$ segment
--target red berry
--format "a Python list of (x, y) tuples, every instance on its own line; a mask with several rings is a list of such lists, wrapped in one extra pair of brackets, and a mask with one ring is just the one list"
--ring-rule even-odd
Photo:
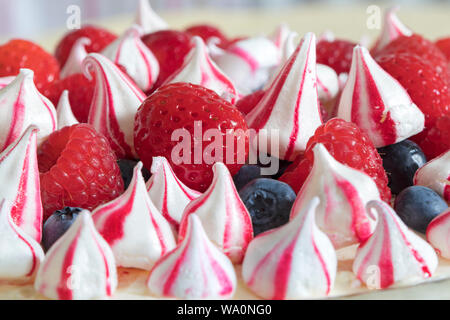
[(228, 41), (227, 37), (221, 32), (221, 30), (214, 26), (206, 24), (201, 24), (203, 25), (195, 25), (190, 27), (185, 30), (188, 33), (193, 36), (197, 36), (201, 37), (204, 41), (206, 43), (209, 39), (214, 37), (220, 39), (219, 43), (222, 44), (226, 44)]
[(191, 35), (185, 32), (172, 30), (163, 30), (145, 35), (142, 40), (150, 49), (158, 60), (160, 67), (160, 73), (158, 79), (152, 90), (156, 90), (170, 75), (181, 67), (184, 61), (185, 56), (192, 49), (191, 39)]
[(52, 102), (56, 107), (63, 90), (69, 90), (69, 99), (73, 113), (79, 122), (87, 122), (95, 87), (95, 81), (90, 81), (82, 74), (75, 74), (66, 78), (54, 82), (47, 87), (43, 94), (52, 101)]
[(448, 38), (443, 38), (436, 41), (435, 44), (441, 51), (446, 57), (449, 62), (450, 60), (450, 37), (446, 37)]
[(356, 45), (356, 43), (351, 42), (344, 40), (336, 40), (330, 41), (326, 40), (318, 41), (317, 48), (317, 63), (324, 64), (334, 69), (337, 74), (344, 73), (348, 73), (350, 69), (351, 65), (352, 57), (353, 53), (353, 49)]
[[(234, 147), (226, 143), (225, 137), (228, 130), (247, 130), (247, 126), (241, 112), (235, 107), (212, 91), (201, 86), (185, 83), (176, 83), (163, 86), (145, 100), (136, 115), (135, 123), (134, 140), (136, 151), (146, 167), (150, 168), (154, 156), (163, 156), (167, 158), (173, 167), (175, 172), (181, 181), (191, 188), (204, 192), (209, 186), (213, 178), (212, 167), (213, 163), (206, 163), (210, 160), (202, 156), (199, 164), (194, 164), (194, 141), (202, 141), (201, 136), (194, 140), (195, 135), (194, 122), (201, 123), (203, 135), (209, 129), (217, 129), (222, 139), (215, 142), (222, 147), (222, 156), (220, 160), (226, 164), (232, 175), (238, 172), (248, 154), (248, 136), (237, 135), (231, 139), (234, 143)], [(172, 150), (180, 143), (172, 140), (172, 133), (177, 129), (185, 128), (190, 135), (187, 139), (190, 143), (189, 155), (182, 154), (189, 159), (180, 163), (174, 163), (178, 160), (172, 158)], [(196, 155), (203, 155), (211, 141), (204, 140)]]
[(100, 52), (116, 39), (117, 39), (117, 36), (109, 31), (99, 27), (87, 25), (82, 27), (81, 29), (75, 30), (65, 35), (60, 41), (56, 48), (55, 55), (60, 64), (61, 67), (63, 67), (67, 60), (69, 56), (73, 46), (78, 39), (84, 37), (88, 38), (92, 41), (90, 45), (85, 46), (86, 51), (89, 53), (94, 52)]
[(42, 91), (48, 84), (59, 78), (59, 66), (57, 61), (54, 57), (39, 46), (29, 41), (25, 40), (16, 39), (8, 42), (0, 47), (0, 77), (12, 76), (16, 76), (19, 72), (21, 68), (27, 68), (33, 70), (35, 74), (34, 79), (37, 88)]
[(98, 206), (119, 196), (123, 190), (123, 182), (116, 158), (105, 137), (97, 132), (93, 127), (87, 124), (77, 124), (52, 133), (49, 137), (38, 149), (38, 161), (40, 173), (41, 192), (44, 210), (44, 219), (46, 219), (56, 210), (62, 209), (66, 206), (82, 208), (92, 210)]
[(388, 186), (388, 179), (382, 164), (382, 160), (376, 149), (368, 136), (354, 124), (337, 118), (334, 118), (318, 128), (313, 136), (308, 142), (306, 150), (302, 158), (297, 159), (300, 161), (296, 168), (285, 173), (279, 180), (289, 184), (295, 192), (299, 192), (301, 188), (312, 168), (314, 159), (313, 150), (314, 146), (318, 143), (322, 143), (336, 160), (355, 169), (362, 171), (369, 175), (377, 185), (380, 192), (381, 199), (389, 203), (391, 196), (391, 192)]
[(265, 90), (259, 90), (243, 97), (237, 101), (236, 105), (237, 109), (243, 113), (245, 115), (247, 115), (260, 101), (266, 92)]
[(431, 66), (429, 62), (416, 55), (402, 53), (404, 54), (390, 54), (377, 56), (376, 60), (384, 70), (400, 82), (400, 83), (407, 91), (413, 101), (421, 110), (425, 115), (425, 131), (412, 139), (419, 143), (426, 134), (427, 130), (433, 128), (438, 118), (450, 114), (450, 93), (446, 77)]
[(421, 148), (425, 154), (428, 160), (430, 160), (449, 150), (450, 150), (450, 113), (449, 115), (439, 118), (436, 122), (435, 126), (428, 131), (426, 136), (419, 144)]

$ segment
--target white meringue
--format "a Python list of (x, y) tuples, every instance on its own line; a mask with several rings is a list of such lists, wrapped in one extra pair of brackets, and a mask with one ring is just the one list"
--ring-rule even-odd
[(419, 185), (427, 187), (432, 189), (442, 196), (447, 202), (450, 202), (450, 150), (433, 159), (417, 170), (414, 177), (414, 185)]
[(402, 23), (397, 17), (396, 13), (399, 9), (398, 5), (390, 8), (385, 12), (383, 25), (381, 31), (381, 33), (372, 50), (372, 53), (375, 54), (382, 50), (385, 46), (397, 38), (401, 36), (410, 36), (414, 33)]
[(220, 68), (233, 82), (241, 95), (246, 95), (262, 88), (270, 78), (274, 68), (279, 64), (279, 51), (273, 42), (265, 37), (259, 36), (240, 40), (233, 44), (225, 50), (214, 50), (215, 54), (212, 57)]
[(5, 199), (0, 202), (0, 280), (20, 280), (30, 278), (34, 275), (43, 259), (44, 259), (44, 253), (39, 243), (29, 236), (23, 230), (16, 226), (11, 217), (10, 208)]
[(155, 32), (161, 30), (168, 29), (168, 24), (159, 16), (153, 10), (150, 5), (149, 0), (139, 0), (139, 4), (137, 13), (135, 21), (137, 25), (138, 25), (143, 29), (144, 33), (148, 33)]
[(135, 114), (146, 96), (114, 63), (102, 55), (97, 53), (91, 53), (83, 62), (84, 73), (90, 79), (92, 78), (91, 71), (95, 74), (96, 85), (88, 119), (88, 123), (94, 126), (97, 131), (105, 135), (110, 143), (118, 158), (137, 158), (134, 148), (134, 140), (133, 135)]
[(244, 282), (257, 295), (266, 299), (297, 299), (321, 297), (328, 295), (333, 287), (337, 271), (337, 260), (336, 253), (329, 239), (315, 224), (315, 213), (319, 202), (319, 198), (315, 198), (299, 211), (294, 219), (282, 227), (258, 235), (249, 245), (243, 264), (242, 273)]
[(11, 83), (16, 77), (14, 76), (9, 76), (5, 77), (0, 77), (0, 89), (4, 88), (5, 87)]
[(431, 245), (435, 248), (439, 255), (446, 259), (450, 259), (450, 240), (449, 236), (450, 232), (450, 208), (440, 214), (431, 221), (427, 228), (426, 234), (427, 240)]
[(63, 128), (67, 126), (71, 126), (79, 123), (72, 111), (69, 99), (69, 92), (68, 90), (64, 90), (59, 100), (57, 107), (57, 116), (58, 130)]
[(200, 37), (194, 36), (192, 40), (193, 43), (193, 47), (184, 60), (183, 66), (172, 74), (166, 81), (165, 84), (180, 82), (185, 82), (200, 85), (216, 92), (220, 96), (234, 104), (236, 101), (238, 94), (234, 85), (228, 77), (223, 72), (212, 60), (208, 54), (208, 50), (203, 41)]
[(85, 47), (91, 44), (91, 40), (87, 37), (83, 37), (76, 40), (72, 48), (68, 58), (62, 69), (60, 73), (60, 78), (63, 79), (75, 74), (82, 74), (83, 72), (82, 64), (84, 59), (87, 57), (88, 53)]
[(377, 223), (374, 232), (370, 238), (359, 246), (353, 264), (353, 271), (358, 278), (366, 284), (369, 288), (378, 289), (386, 288), (398, 282), (410, 282), (424, 279), (432, 276), (436, 269), (438, 264), (438, 259), (434, 250), (428, 243), (408, 229), (395, 212), (387, 203), (377, 200), (373, 200), (368, 203), (366, 207), (368, 212), (377, 214)]
[(372, 200), (381, 200), (377, 186), (371, 177), (360, 171), (349, 167), (338, 162), (331, 156), (323, 144), (317, 144), (314, 148), (314, 161), (312, 170), (300, 191), (293, 206), (291, 219), (295, 217), (295, 214), (315, 197), (319, 197), (320, 203), (316, 211), (316, 222), (320, 229), (325, 232), (337, 249), (364, 241), (371, 235), (374, 228), (374, 221), (370, 219), (365, 210), (365, 205)]
[(16, 225), (36, 241), (40, 243), (42, 235), (43, 211), (41, 199), (39, 171), (37, 157), (37, 139), (38, 131), (36, 127), (29, 127), (22, 136), (0, 154), (0, 176), (3, 182), (0, 185), (0, 199), (6, 199), (11, 205), (11, 216)]
[(34, 75), (34, 71), (27, 69), (21, 69), (19, 75), (8, 85), (0, 90), (0, 151), (2, 151), (22, 135), (25, 130), (31, 125), (35, 125), (39, 130), (38, 137), (38, 145), (50, 134), (57, 129), (56, 110), (52, 103), (38, 91), (33, 81)]
[(142, 164), (140, 161), (134, 169), (133, 178), (127, 190), (119, 197), (95, 209), (92, 214), (95, 226), (99, 232), (111, 247), (118, 267), (138, 268), (139, 269), (150, 270), (151, 268), (158, 259), (176, 246), (176, 242), (169, 223), (164, 218), (155, 207), (147, 193), (145, 182), (142, 176)]
[(183, 239), (186, 232), (189, 216), (195, 213), (200, 219), (204, 229), (210, 240), (216, 244), (228, 257), (234, 264), (240, 264), (244, 257), (248, 245), (253, 237), (253, 230), (251, 218), (249, 213), (241, 199), (237, 191), (232, 178), (227, 168), (223, 163), (218, 162), (213, 165), (214, 178), (210, 186), (203, 195), (190, 202), (184, 211), (179, 231), (179, 239)]
[(147, 184), (147, 190), (150, 197), (156, 207), (170, 224), (176, 229), (178, 229), (184, 211), (187, 205), (193, 200), (202, 194), (189, 188), (178, 179), (166, 158), (162, 157), (154, 157), (153, 160), (151, 170), (152, 175)]
[(77, 300), (100, 299), (112, 296), (117, 286), (117, 272), (113, 254), (109, 246), (96, 230), (89, 211), (84, 210), (80, 213), (71, 227), (55, 243), (46, 254), (45, 258), (38, 271), (35, 282), (35, 289), (47, 298), (62, 300)]
[[(286, 23), (282, 23), (277, 26), (277, 27), (273, 33), (269, 38), (281, 52), (283, 48), (288, 37), (292, 32), (289, 28), (289, 27)], [(295, 50), (295, 46), (293, 49)]]
[(378, 65), (370, 55), (366, 48), (356, 46), (353, 51), (352, 63), (349, 76), (341, 96), (338, 108), (338, 117), (356, 124), (367, 133), (376, 147), (381, 147), (399, 142), (422, 131), (424, 127), (424, 115), (421, 111), (412, 101), (407, 92), (396, 79), (391, 76)]
[(148, 279), (147, 285), (151, 292), (159, 296), (170, 297), (174, 297), (182, 299), (227, 299), (232, 297), (235, 291), (237, 283), (235, 271), (231, 262), (208, 238), (202, 227), (200, 219), (194, 214), (189, 216), (188, 230), (185, 238), (178, 245), (175, 249), (159, 260), (152, 270)]
[(152, 52), (141, 40), (142, 32), (140, 28), (135, 25), (126, 31), (122, 36), (112, 43), (102, 51), (102, 54), (116, 64), (122, 66), (125, 70), (127, 74), (142, 90), (146, 91), (152, 88), (158, 77), (160, 69), (158, 61)]
[(260, 139), (271, 142), (271, 130), (279, 130), (279, 140), (277, 136), (278, 154), (274, 154), (275, 150), (269, 150), (268, 143), (259, 146), (261, 152), (265, 152), (284, 160), (293, 160), (300, 152), (304, 151), (308, 140), (322, 123), (317, 89), (315, 37), (313, 33), (307, 33), (290, 58), (285, 64), (259, 103), (250, 112), (246, 117), (248, 126), (256, 130)]

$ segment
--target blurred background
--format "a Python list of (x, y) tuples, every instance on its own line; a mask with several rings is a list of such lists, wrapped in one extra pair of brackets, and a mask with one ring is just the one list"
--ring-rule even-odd
[[(222, 28), (224, 32), (232, 36), (270, 33), (281, 22), (287, 22), (291, 28), (302, 34), (311, 30), (318, 34), (331, 29), (336, 35), (359, 41), (363, 37), (373, 39), (380, 30), (368, 28), (366, 22), (368, 18), (367, 7), (375, 5), (383, 9), (395, 4), (401, 7), (398, 15), (403, 22), (413, 30), (432, 39), (450, 34), (450, 0), (407, 0), (394, 2), (337, 0), (320, 1), (296, 0), (150, 0), (152, 7), (174, 28), (179, 29), (196, 23), (207, 22), (215, 24)], [(122, 32), (132, 23), (138, 3), (136, 0), (0, 0), (0, 43), (14, 37), (28, 38), (39, 42), (51, 51), (58, 38), (67, 31), (66, 24), (68, 17), (67, 8), (73, 4), (80, 8), (82, 23), (94, 23), (105, 26), (118, 33)]]

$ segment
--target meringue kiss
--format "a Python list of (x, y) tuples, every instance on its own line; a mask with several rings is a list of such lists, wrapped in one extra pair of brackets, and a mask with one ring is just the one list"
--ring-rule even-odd
[(150, 197), (156, 207), (174, 228), (178, 229), (184, 211), (189, 202), (200, 196), (200, 193), (185, 186), (176, 176), (166, 158), (162, 157), (154, 157), (152, 163), (151, 171), (152, 175), (147, 184), (147, 190)]
[(11, 205), (11, 215), (14, 223), (24, 231), (36, 241), (40, 243), (42, 234), (43, 211), (41, 199), (39, 172), (37, 158), (37, 141), (38, 129), (35, 127), (29, 127), (20, 138), (12, 144), (0, 154), (0, 173), (3, 183), (0, 184), (0, 199), (6, 199)]
[(90, 79), (92, 78), (91, 71), (95, 76), (96, 85), (88, 119), (88, 123), (94, 126), (97, 131), (105, 135), (118, 158), (136, 158), (133, 135), (135, 114), (146, 96), (115, 64), (103, 55), (96, 53), (90, 53), (83, 62), (83, 68), (86, 76)]
[(127, 190), (120, 196), (114, 200), (95, 209), (92, 214), (95, 226), (99, 232), (111, 247), (118, 267), (125, 267), (149, 270), (159, 258), (175, 247), (176, 243), (173, 233), (169, 224), (159, 212), (152, 202), (147, 192), (144, 179), (141, 172), (143, 163), (139, 162), (134, 169), (133, 178)]
[(45, 258), (38, 271), (35, 283), (35, 289), (47, 298), (62, 300), (77, 300), (100, 299), (107, 297), (111, 297), (117, 286), (117, 272), (113, 253), (106, 242), (97, 231), (91, 217), (91, 213), (85, 210), (80, 213), (75, 221), (69, 229), (57, 241), (46, 254)]
[(58, 130), (63, 128), (67, 126), (71, 126), (79, 123), (72, 111), (69, 99), (69, 92), (68, 90), (64, 90), (59, 100), (57, 107), (57, 116)]
[(0, 202), (0, 280), (12, 281), (30, 278), (34, 275), (43, 259), (44, 259), (44, 253), (39, 243), (29, 236), (23, 230), (16, 226), (11, 217), (10, 208), (5, 199)]
[(186, 233), (188, 221), (191, 214), (196, 214), (202, 222), (203, 227), (210, 240), (220, 247), (233, 263), (238, 264), (242, 262), (248, 245), (253, 237), (253, 230), (251, 218), (236, 189), (232, 178), (227, 168), (223, 163), (217, 162), (213, 167), (214, 177), (212, 183), (206, 192), (196, 199), (189, 203), (184, 212), (179, 231), (179, 240), (183, 239)]
[(417, 106), (413, 103), (406, 90), (401, 86), (399, 82), (382, 69), (373, 59), (365, 47), (356, 46), (353, 51), (352, 63), (348, 79), (342, 93), (338, 108), (338, 117), (356, 124), (367, 133), (376, 147), (381, 147), (399, 142), (422, 131), (424, 127), (424, 115)]
[[(314, 33), (307, 33), (290, 58), (285, 64), (261, 100), (247, 116), (246, 119), (249, 126), (258, 132), (258, 138), (269, 142), (272, 137), (271, 131), (275, 130), (279, 131), (278, 150), (269, 150), (268, 145), (259, 143), (260, 152), (265, 152), (284, 160), (293, 160), (300, 152), (304, 151), (308, 140), (322, 123), (317, 89), (316, 66), (316, 42)], [(278, 154), (273, 153), (278, 151)]]
[(434, 250), (428, 243), (408, 229), (395, 212), (389, 205), (381, 201), (373, 200), (368, 203), (366, 207), (368, 212), (377, 214), (377, 223), (374, 231), (370, 238), (359, 246), (353, 264), (353, 271), (359, 279), (365, 283), (370, 289), (384, 289), (396, 283), (401, 282), (420, 280), (431, 277), (438, 265), (438, 259)]
[(158, 78), (159, 72), (159, 64), (156, 58), (150, 49), (141, 41), (142, 31), (138, 26), (133, 26), (125, 32), (123, 36), (122, 36), (105, 48), (102, 54), (116, 64), (124, 68), (127, 74), (142, 90), (146, 91), (151, 89)]
[(237, 283), (235, 271), (231, 262), (208, 238), (202, 226), (200, 219), (193, 213), (189, 218), (188, 226), (185, 238), (181, 241), (175, 249), (158, 261), (152, 270), (148, 279), (147, 285), (151, 292), (159, 296), (170, 297), (174, 297), (182, 299), (227, 299), (232, 297), (235, 291)]
[(377, 186), (371, 177), (360, 171), (349, 167), (340, 163), (334, 159), (322, 144), (318, 144), (313, 148), (314, 156), (314, 160), (313, 167), (307, 179), (299, 193), (293, 207), (291, 215), (291, 220), (295, 215), (305, 204), (310, 202), (315, 197), (320, 197), (320, 203), (316, 210), (316, 220), (319, 227), (322, 231), (326, 233), (336, 248), (340, 248), (366, 240), (372, 234), (374, 223), (366, 213), (365, 206), (370, 200), (379, 200), (380, 196)]
[(178, 82), (185, 82), (200, 85), (216, 92), (220, 96), (234, 104), (238, 95), (235, 86), (231, 81), (219, 68), (211, 59), (208, 53), (208, 50), (203, 41), (200, 37), (196, 36), (192, 38), (193, 43), (193, 47), (186, 57), (183, 66), (172, 74), (166, 81), (166, 84)]
[(450, 208), (449, 208), (431, 221), (427, 228), (426, 234), (427, 240), (436, 250), (439, 254), (441, 256), (446, 259), (450, 259), (450, 243), (449, 239), (450, 229)]
[(137, 25), (141, 27), (145, 34), (158, 31), (163, 30), (168, 28), (168, 24), (160, 17), (154, 12), (150, 5), (149, 0), (139, 0), (139, 4), (137, 13), (135, 21)]
[(326, 235), (315, 224), (315, 214), (319, 202), (319, 198), (314, 198), (298, 212), (293, 220), (281, 227), (258, 235), (249, 245), (243, 264), (242, 273), (244, 282), (257, 295), (265, 299), (281, 300), (323, 297), (328, 295), (333, 286), (336, 277), (337, 267), (337, 257), (332, 244)]
[(28, 126), (33, 125), (39, 129), (38, 138), (38, 143), (42, 142), (47, 136), (57, 129), (56, 110), (52, 103), (38, 91), (33, 81), (34, 71), (27, 69), (21, 69), (19, 75), (8, 85), (0, 90), (0, 151), (4, 150), (8, 146), (21, 136)]
[(79, 74), (83, 73), (82, 65), (83, 61), (87, 56), (88, 54), (85, 47), (91, 44), (91, 39), (83, 37), (76, 40), (72, 48), (66, 63), (64, 65), (60, 73), (60, 78), (63, 79), (75, 74)]

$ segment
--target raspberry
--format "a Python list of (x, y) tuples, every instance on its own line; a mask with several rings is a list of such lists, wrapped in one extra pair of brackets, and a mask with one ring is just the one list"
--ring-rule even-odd
[(33, 70), (35, 74), (34, 79), (37, 88), (41, 91), (50, 83), (58, 79), (60, 70), (58, 63), (54, 57), (39, 46), (27, 40), (22, 40), (16, 39), (8, 42), (0, 47), (0, 77), (12, 76), (16, 76), (19, 72), (21, 68), (27, 68)]
[(306, 150), (297, 167), (285, 173), (279, 180), (289, 184), (293, 188), (295, 192), (299, 192), (312, 168), (314, 157), (312, 148), (318, 143), (322, 143), (336, 160), (355, 169), (362, 171), (369, 175), (377, 185), (380, 192), (381, 199), (389, 203), (391, 196), (391, 192), (388, 186), (388, 179), (382, 164), (382, 160), (376, 149), (368, 136), (354, 124), (337, 118), (334, 118), (318, 128), (312, 138), (308, 141)]
[(446, 37), (448, 38), (442, 38), (436, 41), (435, 44), (441, 51), (446, 57), (449, 62), (450, 60), (450, 37)]
[[(212, 91), (201, 86), (185, 83), (175, 83), (163, 86), (145, 100), (137, 113), (135, 121), (134, 140), (136, 150), (145, 167), (150, 168), (154, 156), (163, 156), (167, 158), (173, 167), (176, 174), (188, 187), (201, 191), (205, 191), (211, 183), (213, 177), (212, 164), (203, 156), (200, 164), (194, 164), (194, 142), (202, 138), (195, 139), (194, 122), (201, 122), (203, 135), (208, 129), (217, 129), (221, 136), (221, 140), (217, 141), (212, 140), (220, 146), (222, 145), (222, 156), (220, 160), (226, 164), (232, 175), (238, 172), (240, 168), (245, 162), (248, 152), (248, 136), (236, 136), (232, 139), (234, 146), (230, 146), (225, 143), (226, 130), (248, 130), (242, 114), (235, 107)], [(190, 161), (183, 161), (179, 163), (172, 156), (172, 150), (180, 143), (172, 140), (172, 133), (177, 129), (181, 129), (182, 127), (190, 133), (189, 139), (190, 147), (189, 155), (182, 154)], [(207, 153), (206, 148), (212, 142), (204, 141), (201, 147), (201, 155)], [(243, 142), (246, 148), (241, 148)]]
[(356, 43), (351, 42), (344, 40), (335, 40), (331, 41), (323, 40), (317, 43), (317, 63), (324, 64), (334, 69), (338, 75), (341, 73), (348, 73), (350, 69), (351, 65), (352, 57), (353, 53), (353, 49), (356, 45)]
[(119, 196), (123, 190), (123, 183), (119, 167), (116, 162), (116, 158), (105, 137), (95, 131), (93, 127), (87, 124), (78, 124), (62, 129), (51, 134), (38, 150), (38, 161), (40, 173), (41, 191), (45, 221), (54, 211), (62, 209), (67, 206), (76, 207), (92, 210), (98, 206)]
[(260, 101), (264, 95), (266, 91), (264, 90), (259, 90), (243, 97), (239, 100), (237, 101), (236, 105), (237, 109), (243, 113), (245, 115), (247, 115)]
[(419, 145), (422, 149), (426, 156), (428, 160), (430, 160), (449, 150), (450, 150), (450, 113), (449, 116), (445, 116), (440, 118), (436, 121), (435, 127), (429, 130), (423, 141), (421, 141)]
[(201, 37), (204, 41), (206, 44), (208, 40), (214, 37), (219, 39), (219, 43), (222, 44), (226, 44), (228, 41), (227, 37), (216, 27), (211, 25), (203, 24), (201, 25), (195, 25), (190, 27), (185, 30), (188, 33), (193, 36), (197, 36)]
[(67, 60), (70, 54), (72, 48), (76, 41), (80, 38), (85, 37), (91, 39), (91, 44), (85, 47), (88, 53), (95, 52), (100, 52), (108, 46), (108, 45), (118, 38), (116, 35), (100, 27), (92, 26), (87, 25), (82, 27), (81, 29), (75, 30), (67, 34), (62, 38), (57, 46), (55, 53), (55, 57), (59, 62), (62, 69)]

